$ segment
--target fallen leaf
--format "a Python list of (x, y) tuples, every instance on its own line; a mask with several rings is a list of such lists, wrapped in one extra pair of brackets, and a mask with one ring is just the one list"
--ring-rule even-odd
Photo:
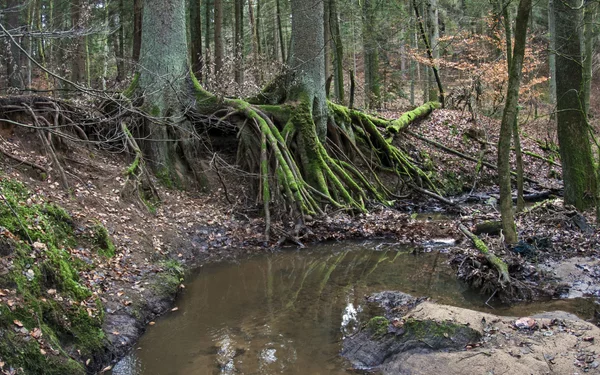
[(23, 323), (18, 320), (14, 320), (14, 322), (13, 320), (14, 324), (18, 326), (19, 327), (23, 327)]

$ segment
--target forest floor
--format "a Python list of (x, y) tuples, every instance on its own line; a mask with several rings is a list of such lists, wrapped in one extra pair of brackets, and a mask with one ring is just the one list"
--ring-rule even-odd
[[(500, 219), (495, 204), (498, 192), (494, 171), (486, 167), (476, 172), (475, 163), (447, 152), (413, 135), (402, 135), (398, 140), (411, 154), (444, 180), (446, 192), (452, 193), (457, 204), (450, 206), (423, 196), (413, 196), (396, 202), (396, 208), (374, 207), (369, 213), (353, 215), (343, 212), (334, 212), (324, 218), (311, 218), (303, 235), (289, 241), (294, 222), (274, 222), (272, 240), (266, 244), (264, 237), (264, 220), (247, 204), (250, 188), (237, 180), (233, 172), (211, 177), (213, 190), (203, 195), (169, 189), (157, 184), (162, 202), (151, 212), (138, 202), (121, 197), (126, 181), (125, 172), (131, 160), (122, 153), (69, 142), (60, 152), (71, 188), (70, 195), (54, 176), (49, 158), (38, 152), (43, 148), (36, 134), (21, 128), (0, 138), (0, 149), (5, 153), (50, 170), (50, 176), (42, 180), (31, 166), (6, 157), (0, 163), (2, 174), (0, 179), (15, 179), (22, 182), (32, 194), (24, 205), (39, 201), (52, 202), (65, 208), (72, 218), (77, 231), (85, 232), (98, 223), (105, 226), (116, 248), (115, 255), (109, 258), (100, 255), (84, 245), (65, 248), (73, 261), (78, 260), (91, 265), (79, 271), (80, 282), (102, 301), (104, 312), (104, 332), (110, 344), (104, 355), (86, 357), (73, 348), (65, 348), (69, 356), (86, 365), (90, 372), (102, 370), (127, 352), (157, 315), (176, 310), (172, 304), (178, 290), (186, 286), (181, 273), (211, 262), (232, 260), (267, 251), (276, 251), (277, 245), (294, 246), (322, 241), (358, 238), (389, 237), (426, 248), (427, 241), (440, 238), (456, 240), (449, 250), (460, 271), (459, 276), (484, 289), (487, 294), (495, 293), (493, 283), (487, 284), (492, 273), (457, 227), (461, 223), (471, 228), (480, 222)], [(599, 238), (593, 213), (580, 214), (562, 204), (559, 197), (533, 206), (516, 217), (523, 251), (518, 253), (504, 247), (498, 235), (481, 235), (491, 249), (509, 263), (512, 276), (519, 280), (519, 293), (506, 293), (505, 299), (600, 295), (600, 262), (596, 261)], [(437, 110), (428, 118), (409, 127), (410, 131), (477, 159), (481, 157), (495, 165), (499, 123), (483, 117), (473, 121), (468, 114), (449, 110)], [(525, 155), (525, 174), (538, 182), (526, 184), (528, 194), (543, 193), (551, 197), (560, 192), (560, 162), (551, 145), (552, 136), (535, 130), (548, 128), (538, 120), (529, 122), (523, 130), (522, 148), (548, 160)], [(0, 303), (16, 308), (22, 301), (13, 288), (0, 289)], [(0, 256), (0, 274), (13, 266), (13, 255)], [(0, 358), (0, 371), (7, 374), (19, 372)], [(50, 290), (42, 291), (45, 298), (61, 298)], [(50, 351), (41, 350), (45, 356), (56, 355)], [(17, 334), (31, 335), (30, 328)], [(444, 213), (442, 221), (432, 214)], [(12, 236), (6, 230), (0, 236)]]

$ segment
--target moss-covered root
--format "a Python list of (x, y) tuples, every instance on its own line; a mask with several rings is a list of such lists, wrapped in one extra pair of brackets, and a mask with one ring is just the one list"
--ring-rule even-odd
[(460, 224), (459, 229), (473, 242), (475, 246), (484, 257), (487, 261), (495, 267), (499, 274), (499, 280), (501, 287), (506, 288), (510, 283), (510, 278), (507, 264), (499, 258), (492, 253), (484, 242), (474, 234), (467, 229), (464, 225)]

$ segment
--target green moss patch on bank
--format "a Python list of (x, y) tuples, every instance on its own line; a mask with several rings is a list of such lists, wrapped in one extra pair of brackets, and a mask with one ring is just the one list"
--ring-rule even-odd
[[(80, 278), (80, 271), (88, 270), (93, 266), (71, 255), (71, 251), (86, 238), (76, 233), (73, 219), (63, 208), (32, 195), (22, 184), (13, 180), (0, 177), (0, 362), (4, 362), (4, 369), (24, 374), (86, 374), (85, 365), (94, 365), (94, 357), (106, 344), (102, 329), (103, 313), (101, 302)], [(102, 247), (108, 252), (114, 253), (114, 246), (108, 237), (108, 233), (101, 233)]]

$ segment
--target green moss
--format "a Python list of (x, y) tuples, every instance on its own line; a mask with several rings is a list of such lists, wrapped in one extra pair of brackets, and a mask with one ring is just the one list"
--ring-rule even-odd
[(371, 333), (375, 338), (379, 338), (383, 336), (388, 333), (389, 322), (388, 319), (382, 316), (375, 316), (368, 321), (366, 327)]
[[(20, 301), (11, 308), (0, 304), (0, 358), (10, 366), (23, 369), (25, 374), (85, 374), (84, 366), (74, 360), (67, 352), (79, 351), (83, 361), (104, 346), (104, 335), (102, 328), (103, 313), (100, 301), (92, 298), (92, 293), (81, 282), (78, 272), (91, 266), (72, 256), (68, 250), (82, 240), (75, 235), (73, 220), (65, 210), (57, 205), (40, 201), (38, 196), (30, 200), (30, 194), (22, 184), (9, 179), (0, 179), (0, 192), (6, 200), (0, 206), (0, 225), (11, 233), (10, 251), (5, 255), (12, 263), (11, 270), (0, 278), (0, 285), (16, 291)], [(29, 331), (39, 327), (43, 334), (39, 343), (26, 333), (15, 331), (15, 320), (19, 322)], [(50, 354), (50, 347), (57, 350), (58, 354)], [(45, 348), (46, 354), (40, 352), (40, 347)], [(96, 309), (88, 310), (89, 304)]]
[(93, 244), (97, 246), (98, 252), (102, 255), (109, 258), (114, 256), (116, 249), (114, 243), (113, 243), (107, 230), (100, 222), (96, 221), (91, 228), (91, 237)]
[(170, 173), (169, 168), (163, 168), (155, 172), (155, 174), (159, 182), (164, 186), (170, 189), (181, 189), (182, 185), (181, 181), (175, 173)]
[(155, 105), (154, 105), (150, 108), (149, 112), (151, 116), (157, 117), (161, 115), (161, 110), (159, 106)]
[(178, 261), (171, 259), (159, 263), (164, 272), (157, 273), (157, 281), (150, 286), (155, 292), (159, 296), (171, 294), (175, 292), (183, 280), (184, 272), (182, 265)]
[(448, 338), (456, 334), (457, 330), (462, 326), (446, 322), (437, 322), (430, 320), (425, 320), (407, 319), (404, 323), (404, 328), (407, 334), (419, 340), (432, 338), (437, 339)]
[(128, 98), (132, 98), (139, 84), (140, 73), (139, 72), (134, 74), (134, 76), (131, 83), (128, 88), (123, 91), (123, 95)]

